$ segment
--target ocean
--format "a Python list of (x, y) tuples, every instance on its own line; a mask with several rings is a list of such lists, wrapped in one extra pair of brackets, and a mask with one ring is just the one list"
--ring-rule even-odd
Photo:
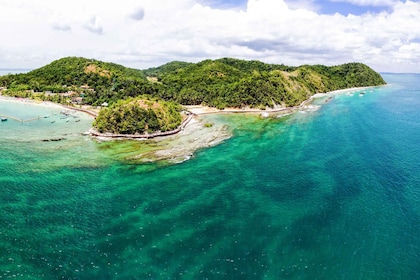
[(137, 143), (98, 142), (82, 134), (91, 125), (91, 119), (80, 116), (80, 122), (61, 120), (59, 109), (0, 101), (0, 114), (26, 119), (39, 118), (25, 123), (9, 120), (0, 124), (0, 279), (18, 278), (41, 279), (420, 279), (420, 74), (382, 74), (388, 85), (355, 92), (351, 92), (318, 99), (314, 103), (321, 106), (320, 110), (298, 112), (287, 117), (263, 119), (255, 116), (238, 114), (210, 116), (213, 122), (225, 123), (232, 132), (232, 137), (213, 147), (199, 150), (189, 160), (176, 164), (135, 162), (126, 156)]

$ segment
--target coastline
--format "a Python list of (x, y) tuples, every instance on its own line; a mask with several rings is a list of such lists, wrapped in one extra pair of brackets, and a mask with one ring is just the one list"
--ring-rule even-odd
[[(146, 162), (164, 161), (172, 163), (179, 163), (190, 159), (194, 154), (198, 150), (215, 146), (230, 138), (233, 135), (226, 123), (218, 121), (216, 115), (201, 116), (193, 116), (187, 126), (179, 132), (172, 135), (153, 138), (145, 141), (153, 144), (148, 147), (150, 151), (139, 153), (138, 155), (128, 158), (135, 161)], [(208, 122), (212, 123), (211, 127), (206, 126)]]
[(231, 129), (224, 120), (220, 120), (220, 116), (215, 114), (201, 116), (193, 115), (187, 125), (178, 132), (163, 136), (156, 136), (152, 138), (133, 138), (121, 137), (113, 138), (109, 137), (93, 136), (92, 138), (97, 140), (98, 144), (107, 146), (107, 152), (110, 153), (112, 158), (118, 158), (125, 161), (127, 160), (134, 163), (166, 162), (171, 164), (183, 162), (190, 159), (197, 150), (214, 146), (230, 138), (232, 135)]
[[(184, 106), (190, 113), (191, 118), (189, 122), (185, 124), (181, 130), (170, 135), (158, 137), (144, 138), (137, 136), (137, 138), (130, 137), (94, 137), (100, 141), (111, 141), (127, 139), (132, 139), (137, 141), (145, 141), (145, 145), (140, 145), (137, 154), (134, 156), (129, 155), (126, 159), (144, 163), (145, 162), (165, 161), (175, 163), (182, 162), (191, 158), (197, 150), (214, 146), (228, 139), (232, 136), (231, 128), (223, 122), (217, 121), (218, 115), (225, 114), (237, 114), (256, 115), (263, 118), (271, 117), (278, 118), (286, 116), (302, 110), (307, 111), (314, 111), (320, 108), (320, 106), (310, 104), (314, 99), (354, 91), (366, 90), (365, 86), (358, 88), (352, 88), (324, 93), (315, 95), (304, 101), (300, 105), (293, 107), (285, 107), (263, 110), (246, 108), (248, 109), (229, 108), (222, 110), (205, 106)], [(213, 124), (210, 127), (205, 125), (209, 123)], [(149, 146), (143, 152), (144, 146)], [(146, 144), (151, 142), (151, 145)]]
[(163, 132), (159, 132), (140, 134), (122, 134), (106, 133), (102, 133), (98, 131), (94, 128), (92, 127), (89, 131), (89, 133), (93, 136), (103, 138), (111, 138), (116, 139), (120, 138), (129, 139), (149, 139), (168, 136), (176, 134), (185, 128), (192, 119), (194, 116), (194, 114), (189, 114), (187, 118), (184, 120), (182, 122), (176, 129), (168, 131)]
[[(112, 154), (114, 158), (118, 158), (122, 156), (125, 160), (142, 163), (164, 161), (171, 163), (178, 163), (190, 159), (197, 150), (213, 146), (231, 137), (231, 133), (227, 125), (223, 122), (218, 121), (210, 115), (206, 116), (200, 116), (193, 114), (189, 114), (188, 116), (177, 129), (169, 132), (147, 135), (99, 135), (93, 132), (94, 128), (86, 129), (73, 135), (90, 135), (91, 140), (96, 141), (100, 146), (102, 142), (114, 142), (113, 147), (107, 151)], [(47, 108), (53, 108), (58, 111), (62, 110), (67, 111), (72, 110), (77, 111), (84, 115), (86, 119), (94, 120), (93, 114), (84, 108), (80, 108), (58, 104), (51, 102), (5, 96), (0, 95), (0, 102), (18, 103)], [(45, 132), (40, 132), (39, 139), (60, 139), (61, 141), (62, 133), (67, 134), (68, 132), (60, 132), (58, 136), (56, 135), (51, 136), (49, 133), (56, 133), (56, 131), (50, 131), (46, 137)], [(121, 145), (129, 145), (130, 154), (124, 153), (127, 147), (120, 149)], [(115, 140), (136, 140), (133, 142), (118, 141)], [(40, 118), (44, 121), (44, 116)], [(211, 127), (206, 126), (211, 123)]]
[[(226, 124), (215, 122), (218, 114), (254, 114), (264, 118), (272, 117), (279, 118), (292, 114), (298, 111), (305, 110), (313, 111), (317, 110), (321, 107), (310, 103), (315, 99), (355, 91), (360, 91), (371, 87), (359, 87), (339, 90), (323, 93), (318, 93), (313, 95), (298, 106), (269, 108), (265, 110), (250, 108), (227, 108), (223, 110), (205, 106), (185, 106), (188, 115), (177, 129), (170, 131), (139, 135), (131, 135), (104, 133), (100, 133), (91, 127), (86, 133), (99, 142), (121, 140), (134, 140), (145, 143), (138, 146), (137, 154), (128, 156), (126, 159), (141, 162), (169, 161), (177, 163), (190, 159), (198, 149), (214, 146), (233, 136)], [(81, 112), (90, 117), (93, 118), (98, 114), (88, 109), (62, 105), (47, 101), (38, 101), (27, 99), (4, 96), (0, 95), (0, 100), (11, 102), (19, 102), (48, 107), (53, 107), (65, 110), (73, 110)]]
[(317, 93), (311, 96), (312, 99), (325, 97), (326, 96), (336, 95), (340, 94), (344, 94), (349, 92), (353, 92), (360, 91), (372, 88), (379, 87), (377, 86), (368, 86), (366, 87), (356, 87), (344, 89), (337, 90), (324, 93)]
[[(102, 140), (108, 139), (148, 139), (157, 138), (174, 135), (185, 129), (186, 127), (194, 116), (217, 114), (260, 114), (261, 117), (268, 117), (273, 114), (277, 117), (281, 117), (289, 115), (301, 110), (317, 110), (319, 106), (310, 104), (314, 99), (344, 93), (363, 90), (370, 88), (374, 88), (375, 86), (370, 87), (356, 87), (332, 91), (324, 93), (315, 93), (305, 100), (299, 105), (291, 107), (283, 107), (278, 105), (274, 108), (259, 109), (247, 107), (241, 108), (233, 108), (217, 109), (217, 108), (200, 105), (186, 105), (184, 106), (189, 114), (187, 118), (183, 121), (179, 127), (172, 131), (160, 132), (156, 132), (151, 134), (133, 135), (119, 134), (105, 133), (101, 133), (92, 128), (89, 130), (89, 134)], [(22, 98), (5, 96), (0, 94), (0, 100), (11, 102), (19, 102), (48, 107), (53, 107), (66, 110), (73, 110), (81, 112), (91, 117), (95, 118), (99, 112), (98, 110), (92, 110), (88, 108), (63, 105), (49, 101), (39, 101), (26, 98)]]
[(262, 117), (267, 117), (271, 114), (275, 114), (279, 117), (291, 114), (299, 110), (306, 109), (316, 109), (319, 107), (310, 104), (314, 99), (319, 98), (326, 97), (339, 94), (343, 94), (348, 92), (366, 90), (364, 89), (373, 88), (377, 86), (372, 86), (370, 87), (356, 87), (344, 89), (337, 90), (324, 93), (316, 93), (311, 96), (305, 100), (299, 105), (291, 107), (284, 107), (278, 106), (274, 108), (259, 109), (247, 107), (243, 108), (232, 108), (218, 109), (213, 107), (209, 107), (200, 105), (186, 105), (187, 110), (196, 115), (218, 114), (247, 113), (261, 114)]
[(5, 96), (0, 94), (0, 100), (7, 102), (25, 103), (33, 105), (37, 105), (47, 107), (51, 107), (64, 109), (65, 108), (63, 105), (48, 101), (39, 101), (26, 98), (24, 98)]
[(66, 110), (73, 110), (77, 111), (82, 112), (92, 117), (96, 117), (97, 113), (91, 110), (86, 109), (84, 108), (80, 108), (72, 106), (69, 106), (52, 102), (50, 101), (42, 101), (25, 98), (14, 97), (6, 96), (0, 94), (0, 99), (1, 101), (10, 102), (23, 103), (27, 104), (52, 108), (54, 108)]

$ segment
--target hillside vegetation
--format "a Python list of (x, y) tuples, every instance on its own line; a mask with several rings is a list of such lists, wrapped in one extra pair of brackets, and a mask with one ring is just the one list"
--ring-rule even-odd
[[(37, 97), (48, 100), (57, 101), (57, 96), (53, 97), (44, 97), (37, 94), (46, 92), (57, 93), (71, 93), (83, 96), (83, 103), (96, 106), (106, 102), (112, 103), (124, 98), (137, 96), (143, 94), (149, 94), (149, 84), (143, 71), (129, 68), (117, 64), (104, 62), (98, 60), (75, 57), (67, 57), (55, 61), (43, 67), (24, 74), (17, 74), (0, 77), (0, 86), (4, 86), (8, 88), (8, 94), (23, 97)], [(60, 102), (67, 102), (64, 98)]]
[(118, 134), (139, 134), (152, 133), (158, 131), (163, 132), (176, 129), (181, 123), (180, 106), (174, 103), (156, 99), (151, 99), (145, 96), (142, 97), (132, 98), (121, 100), (115, 103), (108, 108), (103, 108), (95, 119), (94, 126), (98, 131), (102, 133), (106, 132)]
[(292, 106), (298, 105), (315, 93), (354, 87), (382, 85), (386, 83), (381, 76), (366, 65), (359, 63), (351, 63), (338, 66), (328, 67), (320, 65), (293, 67), (281, 65), (267, 64), (257, 61), (246, 61), (227, 58), (216, 60), (207, 60), (194, 64), (182, 66), (176, 69), (163, 67), (161, 71), (153, 71), (154, 75), (162, 85), (158, 95), (165, 99), (169, 98), (182, 104), (198, 105), (202, 104), (222, 109), (226, 107), (242, 107), (246, 106), (263, 108), (277, 105)]
[[(131, 98), (139, 97), (154, 100), (153, 107), (165, 101), (172, 102), (173, 106), (177, 104), (188, 105), (205, 105), (222, 109), (228, 107), (250, 107), (263, 109), (278, 106), (296, 106), (316, 93), (354, 87), (385, 85), (381, 76), (366, 65), (359, 63), (351, 63), (329, 67), (321, 65), (305, 65), (296, 67), (274, 64), (268, 64), (258, 61), (248, 61), (229, 58), (214, 60), (206, 60), (196, 63), (174, 61), (158, 67), (144, 70), (131, 69), (117, 64), (76, 57), (67, 57), (25, 74), (8, 75), (0, 77), (0, 87), (6, 87), (2, 94), (46, 100), (63, 103), (72, 103), (97, 106), (106, 103), (114, 106), (102, 114), (101, 119), (113, 124), (120, 131), (133, 131), (127, 123), (141, 117), (130, 107), (134, 115), (120, 113), (130, 105), (120, 100), (132, 100)], [(144, 122), (143, 131), (163, 130), (173, 126), (169, 123), (157, 125), (152, 120), (151, 123)], [(112, 125), (106, 125), (97, 120), (96, 125), (104, 131), (113, 131)], [(155, 112), (159, 121), (164, 115)], [(140, 132), (139, 124), (135, 124), (135, 131)], [(126, 119), (124, 126), (119, 124)], [(140, 111), (147, 108), (140, 106)], [(155, 119), (150, 113), (150, 120)], [(117, 119), (117, 115), (124, 119)], [(118, 105), (121, 110), (118, 114)]]

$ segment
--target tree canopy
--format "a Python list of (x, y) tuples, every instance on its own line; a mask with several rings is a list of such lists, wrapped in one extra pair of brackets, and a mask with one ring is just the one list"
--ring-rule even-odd
[(351, 87), (370, 86), (385, 84), (381, 76), (366, 65), (359, 63), (351, 63), (329, 67), (321, 65), (305, 65), (298, 67), (264, 63), (259, 61), (249, 61), (230, 58), (224, 58), (216, 60), (205, 60), (198, 63), (191, 63), (175, 61), (166, 64), (159, 67), (140, 70), (125, 67), (121, 65), (83, 58), (75, 57), (67, 57), (25, 74), (8, 75), (0, 77), (0, 86), (6, 86), (10, 92), (30, 90), (36, 92), (42, 92), (49, 91), (54, 93), (65, 92), (71, 90), (83, 93), (85, 104), (94, 105), (99, 105), (105, 102), (111, 104), (119, 100), (142, 95), (148, 95), (176, 102), (185, 105), (196, 105), (201, 104), (219, 108), (248, 106), (255, 107), (270, 107), (281, 104), (287, 106), (295, 106), (316, 92), (324, 92)]
[[(105, 131), (112, 131), (112, 124), (120, 132), (141, 132), (140, 127), (131, 127), (127, 124), (136, 118), (143, 118), (144, 122), (143, 131), (166, 130), (174, 127), (156, 123), (154, 113), (159, 120), (165, 114), (141, 107), (134, 109), (134, 104), (141, 104), (137, 101), (133, 103), (131, 98), (153, 99), (164, 108), (172, 109), (176, 107), (163, 105), (166, 100), (171, 104), (194, 105), (205, 105), (222, 109), (228, 107), (242, 107), (267, 108), (280, 105), (289, 107), (297, 105), (316, 93), (354, 87), (375, 86), (385, 84), (381, 76), (369, 67), (361, 63), (349, 63), (337, 66), (309, 65), (294, 67), (281, 64), (268, 64), (258, 61), (249, 61), (230, 58), (223, 58), (215, 60), (206, 60), (196, 63), (174, 61), (158, 67), (141, 70), (129, 68), (113, 63), (77, 57), (67, 57), (55, 61), (45, 66), (25, 74), (0, 76), (0, 87), (7, 87), (2, 93), (14, 96), (31, 97), (35, 95), (39, 98), (60, 102), (70, 102), (63, 96), (74, 95), (83, 97), (83, 104), (97, 106), (105, 102), (111, 105), (115, 103), (117, 107), (104, 110), (96, 125)], [(106, 125), (101, 121), (106, 119), (110, 124)], [(165, 123), (177, 123), (171, 121)]]
[(163, 132), (176, 129), (181, 123), (182, 119), (179, 112), (180, 106), (174, 102), (170, 102), (157, 99), (151, 99), (145, 96), (135, 98), (131, 98), (124, 100), (120, 100), (108, 108), (102, 109), (94, 122), (94, 126), (98, 131), (102, 133), (106, 132), (120, 134), (141, 134), (157, 132)]

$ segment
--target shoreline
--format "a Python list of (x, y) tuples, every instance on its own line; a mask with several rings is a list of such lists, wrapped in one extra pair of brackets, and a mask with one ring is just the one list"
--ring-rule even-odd
[(32, 99), (16, 97), (5, 96), (0, 94), (0, 99), (1, 101), (27, 104), (38, 106), (42, 106), (47, 108), (51, 108), (52, 107), (58, 109), (69, 110), (73, 110), (82, 112), (92, 117), (96, 117), (97, 113), (87, 109), (64, 105), (62, 104), (56, 103), (49, 101), (41, 101)]
[[(137, 134), (124, 134), (102, 133), (98, 132), (93, 126), (89, 131), (89, 134), (94, 137), (117, 139), (125, 138), (128, 139), (149, 139), (168, 136), (176, 134), (183, 130), (188, 124), (194, 116), (217, 114), (259, 114), (263, 117), (268, 117), (272, 114), (276, 114), (279, 117), (290, 115), (301, 109), (318, 109), (319, 106), (309, 105), (314, 99), (354, 91), (358, 91), (376, 87), (377, 86), (369, 86), (367, 87), (356, 87), (331, 91), (323, 93), (315, 93), (298, 105), (291, 107), (282, 107), (278, 105), (274, 108), (258, 109), (248, 107), (240, 108), (234, 108), (230, 107), (222, 109), (200, 105), (183, 105), (189, 114), (187, 119), (183, 120), (179, 127), (170, 131), (150, 133), (152, 134), (145, 133), (141, 135)], [(81, 107), (70, 106), (49, 101), (41, 101), (25, 98), (7, 96), (0, 94), (0, 100), (8, 102), (13, 102), (28, 103), (32, 105), (36, 105), (48, 107), (54, 107), (60, 109), (79, 111), (91, 117), (96, 118), (98, 115), (99, 111)]]
[(168, 131), (163, 132), (159, 132), (140, 134), (122, 134), (106, 133), (102, 133), (98, 131), (94, 128), (92, 127), (89, 131), (90, 134), (95, 137), (107, 138), (120, 139), (120, 138), (127, 139), (149, 139), (168, 136), (176, 134), (183, 130), (190, 122), (194, 116), (194, 114), (189, 114), (187, 118), (181, 122), (181, 124), (176, 129)]
[(31, 99), (25, 98), (15, 97), (5, 96), (0, 94), (0, 100), (8, 102), (23, 103), (40, 106), (49, 107), (54, 107), (60, 109), (60, 108), (63, 109), (64, 107), (63, 105), (56, 103), (48, 101), (39, 101)]
[(312, 98), (312, 99), (325, 97), (326, 96), (336, 95), (343, 94), (354, 91), (360, 91), (372, 88), (379, 87), (377, 86), (368, 86), (364, 87), (356, 87), (344, 89), (341, 89), (324, 93), (317, 93), (311, 96)]
[(263, 118), (268, 114), (272, 114), (285, 113), (279, 116), (284, 116), (293, 113), (298, 110), (305, 109), (312, 109), (317, 106), (309, 105), (315, 99), (338, 94), (342, 94), (353, 91), (358, 91), (376, 87), (377, 86), (370, 86), (368, 87), (356, 87), (344, 89), (337, 90), (324, 93), (316, 93), (311, 96), (305, 100), (299, 105), (291, 107), (282, 107), (262, 109), (248, 108), (250, 107), (240, 108), (235, 108), (217, 109), (213, 107), (204, 106), (200, 105), (185, 105), (184, 107), (190, 112), (196, 115), (219, 114), (227, 114), (236, 113), (238, 114), (243, 113), (248, 114), (246, 113), (262, 114)]
[[(371, 87), (361, 87), (338, 90), (325, 93), (318, 93), (311, 96), (300, 104), (293, 107), (285, 107), (269, 108), (265, 110), (249, 108), (227, 108), (223, 110), (205, 106), (185, 106), (188, 115), (176, 130), (147, 134), (127, 135), (121, 134), (99, 133), (92, 126), (84, 135), (90, 135), (92, 139), (101, 142), (120, 140), (125, 140), (146, 141), (140, 146), (144, 148), (138, 148), (136, 153), (125, 158), (139, 163), (150, 162), (164, 161), (176, 163), (182, 162), (191, 158), (197, 150), (214, 146), (230, 138), (232, 134), (227, 125), (216, 121), (217, 117), (211, 115), (224, 114), (256, 114), (263, 118), (274, 117), (278, 118), (293, 114), (301, 110), (308, 110), (315, 111), (321, 106), (309, 104), (315, 99), (348, 92), (364, 90)], [(97, 113), (89, 111), (88, 109), (62, 105), (47, 101), (38, 101), (27, 99), (4, 96), (0, 95), (0, 100), (15, 102), (19, 102), (48, 107), (54, 107), (59, 109), (79, 111), (93, 119)]]
[[(261, 117), (265, 118), (274, 114), (278, 117), (284, 117), (303, 109), (315, 110), (319, 109), (319, 105), (309, 105), (314, 99), (354, 91), (358, 91), (376, 87), (377, 86), (370, 86), (368, 87), (356, 87), (332, 91), (324, 93), (315, 93), (298, 105), (291, 107), (282, 107), (278, 105), (274, 108), (259, 109), (247, 107), (241, 108), (233, 108), (217, 109), (217, 108), (200, 105), (183, 105), (189, 114), (187, 118), (175, 129), (170, 131), (139, 134), (133, 134), (129, 135), (125, 134), (101, 133), (97, 131), (93, 126), (88, 132), (92, 137), (99, 138), (102, 140), (111, 139), (151, 139), (175, 135), (184, 130), (194, 116), (217, 114), (260, 114)], [(29, 103), (29, 104), (68, 110), (73, 110), (81, 112), (91, 117), (96, 118), (98, 112), (81, 107), (70, 106), (49, 101), (40, 101), (24, 98), (5, 96), (0, 94), (0, 100), (11, 102)]]

